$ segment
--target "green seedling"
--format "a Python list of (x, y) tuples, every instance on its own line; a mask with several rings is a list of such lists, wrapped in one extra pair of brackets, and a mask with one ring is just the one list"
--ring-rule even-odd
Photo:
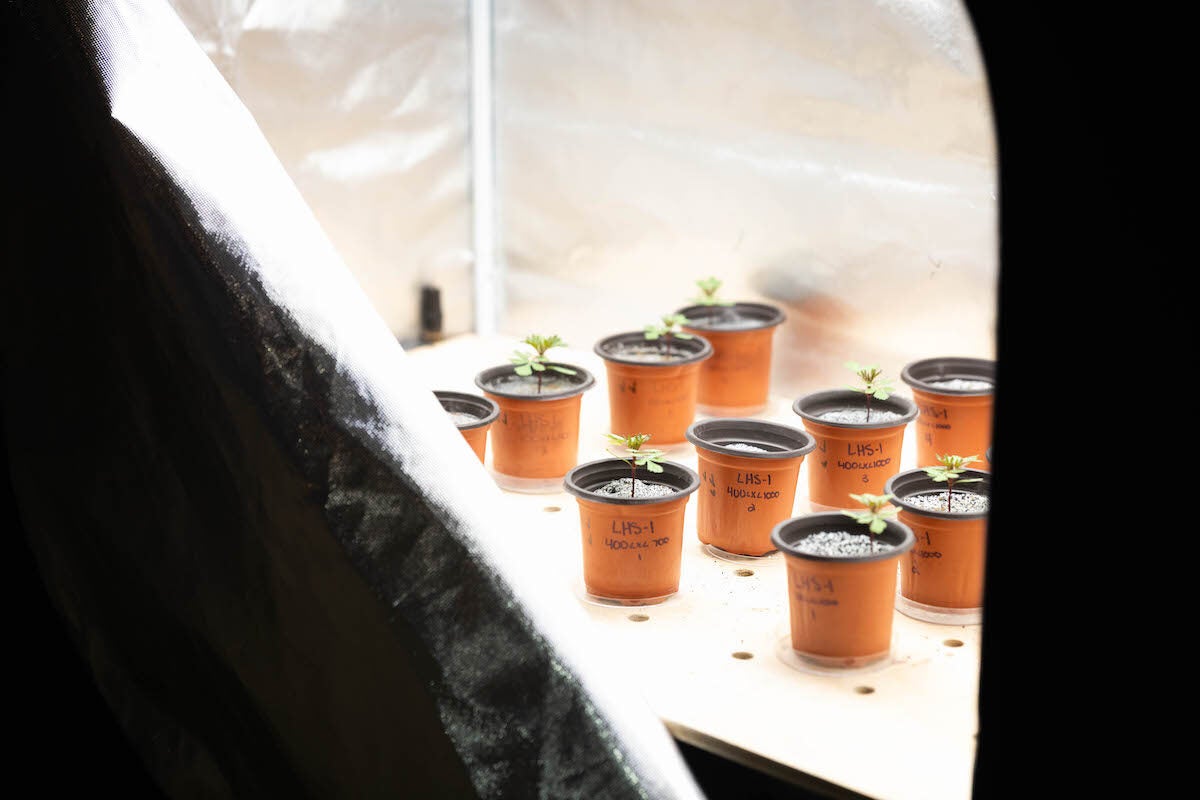
[(546, 352), (553, 347), (565, 347), (566, 343), (556, 334), (548, 337), (537, 334), (529, 334), (522, 343), (531, 346), (535, 351), (532, 355), (516, 349), (510, 361), (516, 365), (514, 370), (517, 375), (524, 377), (537, 373), (537, 393), (541, 394), (543, 374), (545, 370), (549, 369), (562, 374), (569, 375), (577, 374), (575, 370), (560, 366), (549, 364)]
[(698, 305), (713, 306), (729, 306), (734, 305), (733, 301), (722, 300), (717, 298), (716, 294), (722, 284), (720, 280), (715, 277), (710, 277), (695, 282), (702, 292), (701, 296), (693, 298), (693, 303)]
[(867, 493), (857, 494), (850, 493), (850, 497), (865, 506), (865, 510), (859, 511), (844, 510), (840, 513), (851, 517), (861, 524), (867, 525), (870, 536), (870, 552), (876, 552), (875, 535), (883, 532), (886, 528), (887, 520), (895, 516), (898, 510), (893, 507), (886, 507), (889, 501), (894, 497), (890, 494), (876, 495)]
[(672, 355), (671, 344), (673, 338), (684, 339), (693, 339), (693, 335), (683, 332), (680, 327), (690, 322), (683, 314), (676, 313), (662, 316), (660, 324), (647, 324), (644, 329), (644, 338), (651, 341), (663, 338), (666, 348), (665, 352), (668, 358)]
[(971, 464), (980, 460), (975, 456), (963, 457), (956, 455), (937, 455), (939, 466), (931, 466), (923, 468), (928, 477), (937, 482), (945, 482), (947, 486), (946, 502), (948, 511), (952, 510), (952, 495), (953, 487), (958, 483), (981, 482), (983, 478), (962, 478), (963, 471)]
[(622, 448), (621, 452), (616, 452), (610, 447), (606, 450), (613, 456), (629, 464), (631, 468), (631, 486), (630, 497), (635, 497), (637, 466), (644, 466), (650, 473), (660, 473), (664, 471), (661, 463), (666, 454), (663, 450), (651, 449), (642, 450), (642, 446), (652, 437), (648, 434), (636, 434), (632, 436), (625, 437), (609, 432), (607, 436), (611, 444)]
[(864, 385), (848, 385), (848, 388), (854, 391), (864, 393), (866, 402), (866, 422), (870, 422), (871, 398), (886, 400), (894, 389), (889, 379), (884, 378), (881, 370), (875, 366), (864, 366), (852, 361), (847, 361), (844, 365), (853, 371), (860, 378)]

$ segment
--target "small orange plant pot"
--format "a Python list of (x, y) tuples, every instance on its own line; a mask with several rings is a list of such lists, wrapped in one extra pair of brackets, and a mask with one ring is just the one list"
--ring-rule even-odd
[(714, 305), (692, 305), (679, 310), (690, 321), (683, 328), (686, 332), (704, 337), (711, 343), (714, 355), (701, 366), (696, 405), (700, 413), (712, 416), (733, 417), (751, 416), (766, 408), (769, 396), (773, 343), (776, 327), (787, 319), (782, 309), (762, 303), (739, 302), (728, 306)]
[(886, 528), (874, 538), (893, 547), (888, 551), (851, 556), (825, 555), (806, 552), (806, 539), (816, 534), (843, 532), (866, 535), (866, 527), (839, 512), (825, 512), (796, 517), (780, 523), (772, 532), (772, 540), (786, 558), (791, 648), (803, 664), (823, 670), (854, 669), (867, 667), (890, 658), (898, 561), (915, 543), (914, 534), (905, 524), (889, 519)]
[(990, 473), (977, 470), (963, 470), (962, 479), (980, 479), (954, 488), (955, 511), (940, 510), (947, 492), (945, 482), (934, 482), (922, 469), (903, 471), (888, 481), (886, 491), (894, 496), (891, 503), (899, 509), (898, 519), (913, 530), (917, 542), (900, 563), (900, 594), (895, 605), (904, 614), (927, 622), (958, 625), (982, 623), (988, 514), (987, 502), (990, 492)]
[(481, 463), (485, 461), (488, 430), (499, 415), (499, 406), (488, 398), (466, 393), (439, 390), (434, 392), (441, 405), (450, 416), (463, 437), (475, 452)]
[(727, 553), (742, 556), (760, 557), (776, 552), (770, 534), (778, 523), (792, 516), (799, 470), (804, 458), (816, 446), (813, 437), (802, 430), (758, 419), (726, 418), (697, 421), (689, 427), (686, 438), (696, 446), (701, 483), (698, 498), (697, 537), (710, 548), (710, 553), (719, 557)]
[(624, 605), (646, 605), (661, 602), (679, 590), (686, 502), (700, 484), (697, 472), (672, 462), (662, 462), (663, 473), (651, 473), (643, 467), (636, 468), (636, 480), (668, 486), (671, 493), (661, 497), (637, 496), (604, 493), (599, 490), (617, 480), (633, 477), (634, 473), (627, 462), (614, 458), (585, 463), (572, 469), (563, 480), (564, 489), (576, 497), (580, 513), (582, 545), (583, 578), (587, 595), (596, 600)]
[(802, 418), (805, 429), (815, 438), (816, 445), (808, 466), (809, 500), (813, 512), (857, 508), (849, 494), (858, 493), (882, 494), (887, 480), (899, 472), (905, 426), (917, 416), (917, 407), (907, 398), (892, 394), (885, 400), (873, 399), (871, 405), (873, 421), (854, 422), (851, 412), (864, 408), (864, 394), (850, 390), (829, 390), (810, 394), (797, 399), (792, 410)]
[(975, 358), (941, 357), (912, 362), (903, 368), (901, 378), (911, 389), (920, 414), (917, 418), (917, 466), (934, 466), (939, 455), (952, 454), (982, 457), (991, 443), (996, 365), (994, 361)]
[(640, 331), (607, 336), (595, 345), (594, 350), (605, 361), (608, 385), (611, 430), (647, 433), (656, 447), (686, 442), (686, 432), (696, 413), (697, 394), (701, 363), (712, 356), (712, 346), (704, 337), (671, 340), (669, 356), (665, 340), (647, 341)]
[(474, 380), (486, 397), (497, 404), (500, 413), (491, 428), (492, 446), (492, 473), (499, 486), (514, 491), (541, 493), (560, 491), (563, 476), (577, 463), (581, 401), (583, 393), (594, 385), (594, 377), (582, 367), (566, 364), (555, 364), (575, 370), (574, 376), (547, 371), (543, 374), (542, 391), (537, 393), (537, 376), (523, 377), (515, 374), (512, 366), (498, 366), (480, 372)]

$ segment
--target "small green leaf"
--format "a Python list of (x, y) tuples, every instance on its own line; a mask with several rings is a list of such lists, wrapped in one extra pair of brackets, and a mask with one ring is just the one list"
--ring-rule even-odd
[(646, 466), (649, 471), (653, 473), (661, 473), (665, 470), (663, 467), (653, 461), (647, 461)]
[(558, 366), (553, 365), (549, 365), (549, 369), (553, 370), (560, 373), (568, 375), (573, 375), (578, 374), (576, 370)]
[(531, 366), (527, 364), (522, 364), (524, 365), (517, 366), (514, 371), (515, 371), (517, 375), (524, 376), (526, 377), (531, 375), (532, 371)]

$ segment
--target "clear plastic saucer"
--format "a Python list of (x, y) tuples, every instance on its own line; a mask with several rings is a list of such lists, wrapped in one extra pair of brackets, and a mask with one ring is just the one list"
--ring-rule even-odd
[(765, 403), (748, 406), (722, 406), (702, 404), (697, 403), (697, 411), (699, 415), (713, 417), (751, 417), (766, 410), (769, 404)]
[(498, 486), (502, 489), (519, 493), (536, 494), (551, 494), (565, 491), (563, 481), (565, 476), (553, 478), (525, 478), (503, 474), (489, 468), (490, 473)]
[(898, 592), (896, 598), (896, 609), (907, 616), (919, 620), (936, 624), (953, 625), (974, 625), (982, 623), (983, 611), (982, 607), (966, 608), (953, 608), (933, 606), (920, 603), (905, 597)]
[(678, 590), (669, 594), (655, 597), (639, 598), (632, 599), (628, 598), (613, 598), (596, 595), (587, 591), (586, 586), (580, 573), (574, 583), (574, 594), (582, 601), (592, 605), (614, 608), (631, 608), (661, 605), (678, 596)]
[(772, 558), (778, 554), (779, 550), (773, 550), (768, 553), (758, 556), (739, 554), (724, 550), (712, 544), (702, 544), (702, 550), (709, 555), (721, 560), (733, 563), (748, 563), (761, 562)]
[(778, 659), (791, 668), (808, 674), (846, 677), (876, 673), (895, 663), (892, 657), (895, 647), (895, 636), (893, 636), (892, 647), (881, 653), (847, 659), (843, 657), (831, 657), (802, 653), (792, 648), (790, 632), (777, 639), (775, 651)]

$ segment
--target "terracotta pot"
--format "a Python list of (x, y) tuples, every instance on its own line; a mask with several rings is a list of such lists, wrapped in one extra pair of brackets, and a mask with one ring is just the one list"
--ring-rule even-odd
[(461, 415), (453, 420), (461, 434), (477, 455), (481, 463), (485, 462), (487, 434), (489, 429), (499, 414), (499, 406), (490, 399), (466, 393), (439, 390), (434, 392), (444, 409), (451, 415)]
[(913, 532), (906, 525), (891, 519), (875, 540), (894, 545), (894, 550), (855, 557), (835, 557), (806, 554), (797, 549), (797, 544), (812, 533), (844, 531), (866, 534), (866, 528), (839, 512), (826, 512), (796, 517), (781, 523), (772, 531), (772, 541), (786, 557), (791, 646), (803, 663), (826, 669), (866, 667), (888, 658), (891, 651), (897, 568), (898, 561), (915, 543)]
[(901, 453), (906, 425), (917, 416), (916, 406), (906, 398), (893, 394), (886, 400), (871, 399), (871, 411), (890, 411), (901, 415), (900, 419), (859, 423), (822, 420), (821, 415), (831, 411), (864, 408), (864, 394), (847, 389), (816, 392), (796, 399), (792, 410), (804, 419), (804, 428), (816, 439), (816, 447), (808, 466), (809, 500), (813, 511), (861, 508), (849, 495), (862, 493), (883, 494), (886, 481), (900, 471)]
[(713, 355), (701, 367), (697, 395), (698, 411), (711, 416), (744, 417), (758, 413), (767, 407), (770, 386), (773, 339), (776, 327), (786, 320), (784, 312), (777, 307), (759, 303), (739, 302), (729, 306), (691, 305), (678, 311), (691, 321), (683, 330), (707, 338), (713, 347)]
[(498, 484), (505, 489), (528, 492), (555, 492), (561, 490), (561, 478), (577, 463), (581, 401), (583, 393), (595, 384), (594, 376), (584, 368), (569, 364), (556, 365), (575, 370), (576, 375), (565, 375), (547, 370), (542, 374), (544, 382), (553, 382), (540, 394), (530, 394), (530, 387), (536, 385), (536, 375), (527, 377), (517, 376), (510, 364), (481, 371), (474, 380), (487, 397), (499, 406), (499, 414), (491, 429), (492, 445), (492, 472)]
[[(900, 575), (900, 595), (897, 599), (897, 608), (906, 615), (929, 622), (960, 625), (982, 623), (988, 512), (984, 511), (971, 513), (952, 513), (921, 508), (913, 504), (911, 498), (917, 495), (946, 495), (946, 484), (932, 481), (920, 468), (899, 473), (887, 482), (886, 492), (895, 496), (891, 503), (899, 508), (898, 518), (912, 529), (916, 538), (916, 546), (902, 559)], [(990, 474), (980, 470), (965, 470), (962, 478), (981, 478), (980, 482), (957, 485), (953, 493), (990, 494)]]
[[(975, 358), (941, 357), (912, 362), (902, 369), (901, 378), (911, 389), (920, 414), (917, 419), (917, 466), (936, 466), (938, 455), (978, 456), (983, 469), (982, 459), (991, 442), (996, 365), (994, 361)], [(957, 379), (987, 382), (987, 388), (957, 389), (936, 384)]]
[(712, 346), (705, 338), (673, 339), (670, 345), (674, 355), (668, 360), (649, 361), (644, 357), (623, 352), (643, 346), (653, 349), (665, 348), (664, 340), (646, 341), (642, 332), (628, 332), (607, 337), (595, 344), (594, 351), (605, 360), (608, 383), (610, 414), (610, 431), (625, 436), (641, 433), (650, 434), (652, 447), (683, 443), (696, 411), (697, 393), (701, 363), (712, 356)]
[(594, 598), (626, 605), (642, 605), (660, 602), (679, 590), (685, 509), (688, 498), (699, 487), (699, 477), (693, 470), (672, 462), (663, 462), (663, 473), (651, 473), (640, 466), (635, 474), (638, 480), (668, 485), (676, 491), (672, 495), (660, 498), (601, 494), (594, 491), (613, 480), (632, 476), (630, 465), (618, 459), (605, 459), (580, 465), (570, 470), (563, 482), (565, 490), (576, 496), (580, 513), (584, 582), (587, 593)]
[[(815, 439), (804, 431), (780, 424), (756, 419), (729, 418), (698, 421), (688, 428), (687, 439), (696, 446), (702, 487), (698, 496), (697, 531), (700, 541), (723, 552), (746, 556), (762, 556), (776, 551), (770, 533), (779, 522), (792, 516), (799, 470), (805, 455), (815, 448)], [(766, 452), (747, 452), (736, 445), (751, 445)]]

